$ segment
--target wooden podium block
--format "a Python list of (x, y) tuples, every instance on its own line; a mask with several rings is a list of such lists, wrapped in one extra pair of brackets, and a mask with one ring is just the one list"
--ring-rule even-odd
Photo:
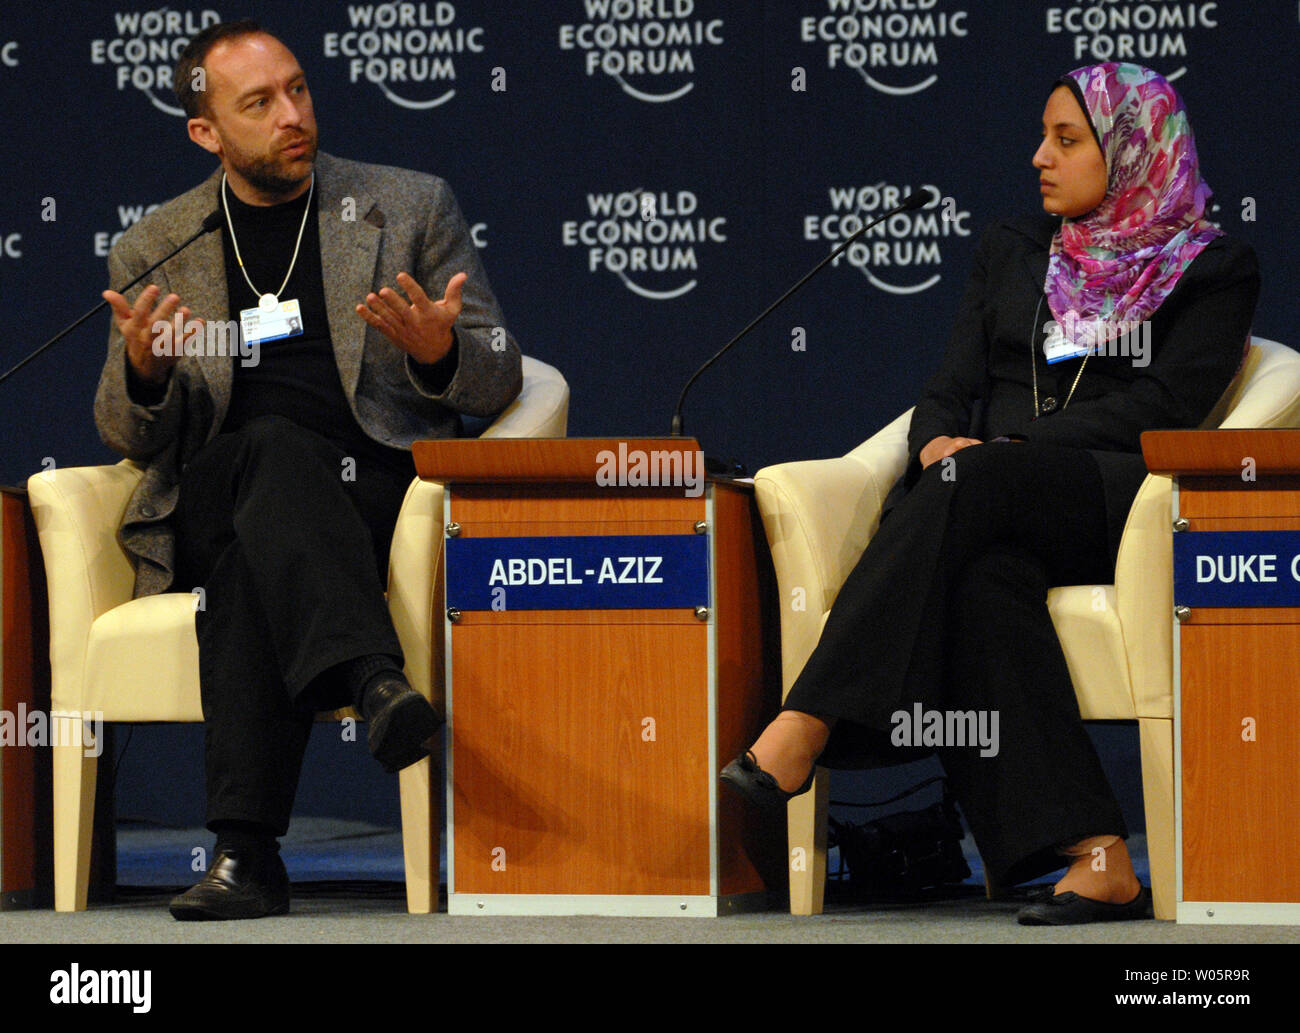
[[(1174, 671), (1175, 798), (1177, 821), (1177, 921), (1201, 924), (1300, 924), (1300, 860), (1294, 832), (1300, 821), (1300, 607), (1300, 505), (1300, 430), (1149, 433), (1142, 439), (1150, 470), (1176, 474), (1173, 507), (1176, 566), (1180, 549), (1198, 565), (1186, 568), (1182, 586), (1176, 573)], [(1215, 542), (1213, 533), (1232, 535)]]
[[(505, 587), (500, 609), (461, 610), (445, 622), (447, 745), (448, 910), (454, 914), (524, 914), (711, 915), (768, 903), (768, 888), (780, 893), (785, 867), (780, 836), (763, 836), (739, 802), (721, 794), (720, 767), (751, 742), (779, 704), (775, 584), (750, 486), (710, 482), (693, 498), (678, 487), (596, 487), (590, 458), (602, 443), (520, 441), (534, 453), (502, 483), (451, 482), (445, 491), (447, 600), (451, 608), (457, 543), (495, 537), (514, 541), (637, 540), (635, 536), (684, 536), (705, 542), (709, 576), (699, 608), (510, 609), (512, 588)], [(463, 462), (477, 471), (503, 462), (505, 442), (447, 442), (440, 469)], [(538, 445), (571, 450), (546, 476), (566, 479), (539, 482), (526, 473), (548, 462)], [(592, 582), (599, 565), (568, 562), (560, 580)], [(630, 563), (612, 555), (619, 577), (647, 575), (654, 563)]]
[(44, 570), (25, 490), (5, 487), (2, 495), (0, 517), (0, 623), (4, 624), (0, 646), (0, 715), (7, 725), (0, 751), (0, 910), (31, 907), (46, 904), (52, 895), (51, 788), (50, 754), (47, 748), (25, 742), (33, 715), (48, 716), (50, 697), (49, 642)]
[[(1206, 623), (1186, 625), (1181, 631), (1182, 676), (1181, 739), (1183, 862), (1179, 921), (1300, 921), (1300, 854), (1296, 848), (1300, 785), (1300, 712), (1300, 624)], [(1265, 907), (1226, 907), (1227, 903)]]

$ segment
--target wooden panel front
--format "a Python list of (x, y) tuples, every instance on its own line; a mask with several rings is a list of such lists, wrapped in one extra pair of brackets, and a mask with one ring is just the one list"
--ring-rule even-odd
[(418, 476), (462, 485), (475, 482), (511, 484), (570, 481), (591, 487), (599, 484), (601, 473), (609, 470), (609, 460), (637, 455), (664, 478), (674, 471), (682, 476), (703, 477), (703, 456), (693, 438), (601, 439), (568, 437), (549, 439), (447, 439), (413, 442), (412, 451)]
[(1251, 429), (1148, 431), (1141, 434), (1141, 446), (1148, 469), (1153, 472), (1180, 475), (1239, 474), (1247, 457), (1253, 461), (1255, 469), (1262, 475), (1300, 474), (1300, 429), (1288, 428)]
[(1300, 530), (1300, 517), (1270, 516), (1261, 516), (1249, 517), (1194, 517), (1189, 519), (1187, 531), (1192, 532), (1275, 531)]
[[(786, 878), (784, 821), (767, 824), (717, 784), (719, 768), (749, 744), (780, 706), (780, 674), (775, 579), (750, 487), (716, 483), (714, 492), (715, 612), (718, 750), (708, 752), (708, 626), (687, 609), (465, 612), (453, 629), (452, 711), (455, 893), (706, 895), (710, 893), (709, 793), (714, 787), (718, 804), (718, 893), (723, 896), (779, 888)], [(450, 492), (451, 516), (465, 536), (689, 533), (705, 515), (705, 501), (675, 489), (623, 489), (559, 484), (512, 486), (455, 484)], [(654, 718), (653, 739), (647, 741), (644, 720)]]
[[(1243, 481), (1241, 477), (1184, 477), (1179, 479), (1179, 514), (1194, 521), (1198, 518), (1220, 518), (1295, 517), (1300, 511), (1300, 478), (1279, 476), (1260, 477), (1252, 481)], [(1240, 528), (1245, 529), (1250, 525), (1243, 523)]]
[[(566, 534), (598, 533), (609, 534), (650, 532), (624, 530), (624, 526), (665, 526), (671, 529), (653, 533), (685, 533), (694, 522), (705, 518), (705, 498), (685, 496), (684, 489), (593, 488), (559, 484), (502, 486), (455, 484), (451, 493), (451, 519), (462, 526), (464, 534), (497, 534), (496, 527), (511, 526), (513, 533)], [(543, 525), (546, 531), (525, 530), (522, 525)], [(581, 524), (592, 530), (576, 530), (566, 525)]]
[(708, 894), (710, 865), (708, 787), (713, 773), (708, 755), (707, 656), (705, 624), (544, 624), (506, 620), (454, 626), (451, 707), (454, 820), (454, 891), (460, 893), (611, 894)]
[(1190, 616), (1183, 626), (1212, 625), (1279, 625), (1300, 624), (1300, 608), (1288, 607), (1263, 607), (1241, 608), (1213, 607), (1197, 607), (1191, 609)]
[[(715, 485), (714, 506), (717, 535), (715, 546), (718, 697), (718, 770), (751, 745), (780, 708), (781, 692), (779, 617), (775, 576), (752, 490), (743, 486)], [(785, 812), (773, 817), (761, 815), (729, 788), (718, 786), (720, 895), (762, 892), (763, 888), (783, 893), (788, 885)]]
[(0, 505), (0, 555), (2, 634), (0, 641), (0, 707), (8, 716), (16, 744), (0, 747), (0, 887), (5, 895), (0, 908), (16, 901), (15, 894), (35, 893), (44, 898), (50, 874), (50, 751), (26, 745), (27, 720), (20, 725), (18, 717), (50, 711), (48, 616), (43, 562), (25, 492), (5, 488)]
[(1258, 626), (1185, 626), (1180, 629), (1182, 790), (1182, 900), (1195, 901), (1300, 902), (1300, 851), (1296, 851), (1296, 830), (1300, 822), (1300, 625), (1271, 624)]

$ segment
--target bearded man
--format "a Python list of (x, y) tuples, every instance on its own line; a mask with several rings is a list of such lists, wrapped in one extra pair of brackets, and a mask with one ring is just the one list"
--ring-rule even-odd
[[(177, 65), (174, 84), (191, 140), (221, 162), (208, 180), (148, 215), (123, 235), (109, 256), (110, 282), (126, 282), (220, 212), (220, 233), (207, 233), (156, 272), (154, 282), (128, 297), (106, 290), (113, 313), (108, 355), (95, 400), (95, 421), (106, 443), (147, 470), (125, 513), (118, 537), (136, 565), (136, 596), (202, 585), (204, 604), (196, 613), (205, 737), (207, 825), (217, 836), (213, 862), (203, 880), (170, 903), (178, 920), (247, 918), (288, 912), (289, 882), (277, 845), (286, 831), (314, 711), (355, 704), (367, 719), (370, 751), (390, 773), (424, 757), (442, 719), (402, 675), (402, 653), (384, 601), (389, 544), (403, 497), (414, 475), (410, 442), (459, 434), (462, 415), (491, 416), (505, 408), (521, 390), (521, 361), (482, 269), (466, 223), (447, 184), (433, 176), (339, 159), (317, 151), (317, 125), (305, 75), (289, 48), (250, 20), (210, 26), (190, 42)], [(207, 323), (238, 321), (241, 347), (207, 347)]]

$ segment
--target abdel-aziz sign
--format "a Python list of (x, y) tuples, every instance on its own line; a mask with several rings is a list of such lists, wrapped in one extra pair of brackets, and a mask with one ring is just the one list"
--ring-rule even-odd
[(1300, 530), (1292, 531), (1182, 532), (1174, 534), (1174, 600), (1176, 605), (1192, 607), (1300, 607)]
[(708, 542), (703, 534), (667, 535), (449, 538), (445, 550), (447, 607), (460, 610), (690, 608), (709, 605)]

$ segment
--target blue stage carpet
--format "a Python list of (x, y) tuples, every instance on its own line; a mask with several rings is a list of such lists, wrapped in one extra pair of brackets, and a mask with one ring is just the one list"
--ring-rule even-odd
[[(326, 818), (303, 817), (295, 819), (280, 849), (293, 882), (404, 882), (404, 866), (400, 830), (378, 827), (363, 822)], [(214, 837), (204, 829), (167, 829), (120, 822), (117, 834), (117, 884), (126, 887), (185, 887), (198, 880), (209, 859)], [(1145, 836), (1135, 834), (1128, 842), (1137, 874), (1145, 885), (1150, 885)], [(972, 875), (962, 885), (983, 887), (984, 868), (969, 834), (961, 843)], [(834, 874), (839, 867), (837, 850), (831, 849), (827, 870)], [(440, 864), (441, 878), (445, 885), (446, 863), (445, 843)], [(1051, 876), (1039, 881), (1054, 882)]]

